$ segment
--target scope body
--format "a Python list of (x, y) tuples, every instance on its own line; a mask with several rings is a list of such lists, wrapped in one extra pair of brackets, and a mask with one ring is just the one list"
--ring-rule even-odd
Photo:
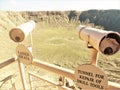
[(117, 32), (111, 31), (107, 31), (99, 29), (85, 27), (83, 26), (79, 26), (78, 30), (79, 28), (79, 35), (80, 39), (84, 40), (85, 41), (89, 44), (94, 48), (102, 53), (106, 55), (112, 55), (116, 53), (118, 50), (119, 52), (120, 46), (120, 34)]
[(35, 27), (35, 23), (32, 19), (31, 21), (27, 22), (16, 27), (11, 29), (9, 33), (10, 38), (14, 41), (17, 42), (22, 42), (28, 35)]

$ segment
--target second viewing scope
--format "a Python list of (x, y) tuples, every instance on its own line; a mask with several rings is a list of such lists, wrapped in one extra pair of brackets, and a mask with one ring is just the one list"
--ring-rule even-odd
[(118, 32), (110, 31), (106, 31), (93, 28), (88, 28), (83, 26), (79, 26), (79, 37), (83, 40), (85, 41), (98, 51), (99, 51), (104, 54), (107, 55), (112, 55), (116, 53), (118, 50), (119, 52), (120, 46), (120, 34)]

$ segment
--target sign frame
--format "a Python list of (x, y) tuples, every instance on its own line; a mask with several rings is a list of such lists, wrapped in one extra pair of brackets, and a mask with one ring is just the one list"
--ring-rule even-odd
[(26, 47), (26, 46), (22, 44), (18, 44), (18, 46), (16, 48), (16, 53), (18, 61), (19, 61), (26, 64), (31, 64), (33, 60), (32, 49), (32, 47)]

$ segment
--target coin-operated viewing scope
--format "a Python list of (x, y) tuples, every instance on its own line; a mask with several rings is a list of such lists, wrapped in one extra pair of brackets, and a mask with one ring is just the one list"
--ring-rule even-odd
[(96, 64), (98, 53), (99, 52), (100, 52), (105, 55), (112, 55), (119, 51), (120, 49), (120, 34), (118, 32), (110, 31), (100, 30), (102, 29), (89, 28), (84, 26), (80, 26), (78, 27), (79, 31), (79, 38), (87, 42), (87, 44), (88, 48), (92, 48), (91, 64), (97, 65)]
[(15, 28), (12, 28), (9, 33), (10, 38), (14, 41), (17, 42), (22, 42), (27, 36), (35, 27), (35, 22), (31, 20), (31, 21), (25, 23)]
[(88, 28), (83, 26), (79, 26), (79, 37), (83, 40), (87, 42), (88, 46), (90, 45), (98, 51), (100, 51), (102, 54), (107, 55), (112, 55), (116, 53), (118, 50), (119, 52), (120, 46), (120, 34), (116, 32), (112, 31), (106, 31), (93, 28)]

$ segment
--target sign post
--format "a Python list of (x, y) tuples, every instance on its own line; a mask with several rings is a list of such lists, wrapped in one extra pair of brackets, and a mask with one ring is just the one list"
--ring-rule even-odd
[(33, 59), (32, 52), (32, 48), (31, 50), (32, 46), (31, 48), (29, 46), (29, 49), (25, 46), (21, 44), (18, 44), (17, 49), (16, 47), (16, 52), (18, 60), (18, 64), (20, 72), (21, 80), (22, 80), (23, 90), (24, 90), (28, 89), (26, 81), (26, 78), (24, 64), (23, 63), (27, 64), (31, 64)]

